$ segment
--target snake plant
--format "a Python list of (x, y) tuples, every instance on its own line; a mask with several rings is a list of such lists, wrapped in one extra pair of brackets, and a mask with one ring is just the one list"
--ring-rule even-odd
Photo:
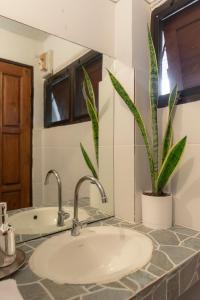
[[(95, 101), (95, 96), (93, 87), (89, 76), (85, 68), (82, 65), (82, 68), (84, 76), (83, 85), (83, 89), (82, 89), (87, 109), (91, 122), (92, 122), (93, 140), (95, 152), (96, 164), (98, 167), (98, 153), (99, 133), (99, 124), (98, 113)], [(87, 152), (82, 143), (80, 143), (81, 150), (86, 164), (92, 173), (95, 178), (98, 178), (98, 173)]]
[(115, 76), (108, 70), (109, 75), (113, 86), (121, 98), (125, 103), (133, 115), (143, 138), (148, 158), (152, 187), (152, 195), (159, 196), (164, 194), (164, 188), (173, 174), (182, 156), (186, 143), (187, 137), (185, 136), (174, 145), (173, 144), (173, 131), (172, 126), (176, 103), (177, 101), (177, 86), (175, 86), (169, 96), (168, 103), (168, 120), (162, 144), (161, 161), (159, 165), (159, 151), (158, 128), (157, 112), (158, 108), (158, 85), (159, 81), (158, 70), (158, 65), (154, 46), (150, 30), (148, 29), (148, 43), (150, 62), (149, 93), (151, 116), (151, 136), (148, 132), (141, 115), (138, 109), (127, 93), (125, 89)]

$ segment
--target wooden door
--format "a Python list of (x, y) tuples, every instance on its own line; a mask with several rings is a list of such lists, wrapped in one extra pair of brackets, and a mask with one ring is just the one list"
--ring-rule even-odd
[(32, 119), (31, 115), (32, 109), (31, 93), (32, 89), (32, 70), (31, 68), (4, 61), (0, 61), (0, 201), (7, 201), (8, 209), (15, 209), (30, 206), (31, 196), (31, 153)]

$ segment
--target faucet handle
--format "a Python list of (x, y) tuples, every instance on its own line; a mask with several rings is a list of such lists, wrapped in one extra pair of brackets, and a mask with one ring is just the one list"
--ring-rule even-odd
[(66, 219), (70, 218), (70, 213), (63, 211), (64, 219)]
[(72, 225), (71, 234), (72, 236), (76, 236), (80, 235), (80, 231), (81, 227), (79, 220), (74, 218), (72, 221)]
[(72, 227), (71, 234), (72, 236), (76, 236), (80, 235), (80, 231), (82, 228), (87, 226), (87, 222), (85, 221), (80, 221), (76, 219), (73, 219), (72, 222)]
[(87, 226), (87, 221), (80, 221), (79, 224), (81, 228), (82, 230), (82, 228), (86, 228)]
[(64, 226), (64, 221), (70, 217), (70, 214), (69, 213), (62, 210), (60, 211), (58, 211), (57, 225), (60, 226)]

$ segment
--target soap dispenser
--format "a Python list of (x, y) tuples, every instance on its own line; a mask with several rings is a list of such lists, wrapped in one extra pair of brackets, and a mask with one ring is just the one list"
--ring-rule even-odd
[(7, 203), (3, 202), (0, 202), (0, 268), (9, 266), (10, 265), (15, 261), (16, 257), (16, 248), (15, 235), (14, 228), (10, 225), (8, 223), (7, 207)]

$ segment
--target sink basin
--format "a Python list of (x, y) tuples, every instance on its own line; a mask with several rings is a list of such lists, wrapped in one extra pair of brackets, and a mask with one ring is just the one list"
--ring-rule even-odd
[(34, 252), (29, 261), (30, 267), (34, 273), (43, 278), (47, 278), (57, 283), (62, 284), (66, 283), (71, 284), (79, 284), (106, 283), (118, 280), (124, 276), (141, 268), (148, 263), (151, 258), (153, 248), (151, 240), (144, 235), (129, 229), (110, 226), (100, 226), (87, 228), (82, 230), (80, 235), (76, 237), (71, 236), (70, 232), (63, 233), (49, 239), (42, 243)]
[[(65, 222), (65, 226), (59, 227), (57, 225), (57, 218), (58, 208), (56, 207), (44, 207), (40, 208), (37, 208), (20, 212), (13, 215), (9, 217), (9, 223), (14, 226), (16, 234), (40, 234), (52, 232), (60, 230), (64, 230), (62, 229), (71, 226), (72, 222), (73, 214), (73, 208), (71, 207), (64, 207), (63, 210), (68, 212), (69, 214), (70, 212), (70, 218), (66, 219)], [(79, 219), (82, 220), (86, 220), (89, 216), (85, 210), (83, 209), (79, 209)]]

